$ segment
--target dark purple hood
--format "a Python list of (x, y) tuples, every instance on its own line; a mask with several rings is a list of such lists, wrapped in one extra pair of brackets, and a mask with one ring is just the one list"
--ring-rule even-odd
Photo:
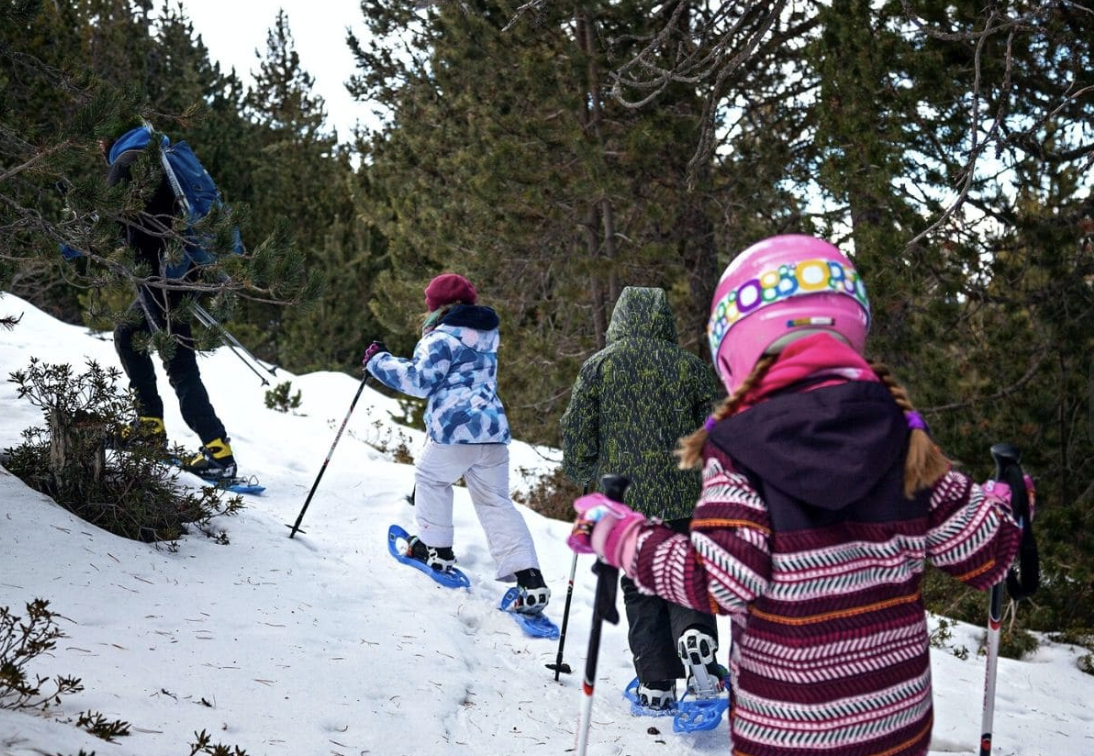
[(772, 489), (795, 501), (823, 510), (838, 511), (871, 498), (881, 484), (891, 490), (894, 476), (901, 477), (908, 434), (905, 418), (886, 387), (881, 383), (855, 381), (835, 386), (776, 396), (718, 423), (709, 438), (747, 472), (759, 477), (765, 489)]

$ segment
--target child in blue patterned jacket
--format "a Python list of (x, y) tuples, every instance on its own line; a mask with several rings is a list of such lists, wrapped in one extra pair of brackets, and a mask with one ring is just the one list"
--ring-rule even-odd
[(501, 581), (517, 580), (520, 593), (515, 609), (529, 613), (541, 612), (551, 595), (543, 579), (531, 533), (509, 496), (509, 453), (510, 431), (504, 407), (497, 393), (497, 353), (500, 340), (498, 315), (492, 308), (476, 304), (478, 292), (469, 280), (452, 272), (435, 277), (424, 290), (428, 313), (421, 338), (409, 359), (395, 357), (377, 340), (366, 349), (362, 364), (381, 383), (404, 394), (428, 399), (425, 414), (427, 441), (415, 467), (415, 503), (418, 534), (410, 538), (406, 554), (440, 571), (454, 567), (453, 486), (462, 476), (486, 536)]

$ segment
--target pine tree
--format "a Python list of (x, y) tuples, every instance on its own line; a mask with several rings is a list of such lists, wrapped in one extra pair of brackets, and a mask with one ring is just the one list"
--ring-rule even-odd
[[(56, 281), (69, 281), (74, 288), (65, 290), (65, 306), (71, 314), (75, 290), (106, 291), (150, 281), (149, 272), (135, 267), (131, 252), (118, 246), (118, 220), (138, 211), (157, 171), (149, 159), (138, 163), (127, 191), (108, 191), (97, 139), (116, 136), (146, 118), (170, 120), (157, 106), (196, 97), (186, 108), (195, 113), (206, 105), (199, 93), (214, 90), (219, 82), (202, 78), (216, 75), (202, 47), (196, 45), (197, 58), (186, 58), (153, 43), (148, 3), (104, 2), (77, 5), (78, 14), (54, 4), (28, 3), (1, 6), (0, 78), (13, 83), (4, 96), (22, 99), (18, 107), (6, 107), (0, 115), (0, 190), (5, 198), (0, 213), (0, 259), (4, 260), (3, 287), (44, 304), (57, 294)], [(224, 279), (213, 271), (189, 286), (196, 292), (208, 292), (224, 302), (241, 293), (253, 298), (290, 302), (307, 296), (309, 282), (299, 262), (282, 246), (269, 244), (244, 257), (225, 255), (218, 267), (229, 275)], [(88, 258), (64, 267), (56, 251), (61, 242), (88, 253)], [(159, 51), (162, 67), (155, 70), (161, 85), (155, 92), (146, 88), (152, 49)], [(48, 41), (58, 38), (72, 41), (72, 48), (63, 56)], [(101, 69), (78, 68), (76, 63), (84, 53)], [(176, 29), (182, 18), (167, 16), (168, 29)], [(217, 167), (209, 160), (208, 166), (215, 175)], [(176, 89), (169, 82), (186, 82)]]
[(326, 128), (325, 102), (311, 92), (315, 80), (304, 68), (295, 47), (286, 12), (280, 10), (268, 34), (265, 56), (260, 56), (254, 84), (245, 98), (246, 115), (258, 126), (256, 158), (251, 168), (255, 225), (283, 236), (304, 255), (309, 271), (322, 281), (324, 295), (308, 309), (263, 309), (254, 313), (270, 326), (266, 330), (268, 355), (295, 370), (303, 370), (357, 367), (366, 336), (379, 330), (363, 305), (371, 294), (378, 254), (375, 236), (355, 215), (353, 201), (356, 184), (348, 150), (338, 144), (337, 135)]
[[(387, 237), (392, 270), (385, 275), (372, 311), (399, 341), (387, 344), (407, 348), (413, 343), (424, 286), (434, 274), (455, 269), (477, 282), (484, 300), (501, 313), (506, 364), (500, 371), (502, 396), (522, 438), (557, 441), (557, 422), (581, 361), (602, 345), (613, 303), (623, 285), (654, 285), (669, 289), (682, 322), (705, 321), (706, 304), (689, 297), (689, 275), (709, 287), (717, 276), (707, 193), (687, 195), (687, 164), (698, 123), (696, 96), (684, 88), (674, 93), (671, 109), (646, 113), (618, 106), (603, 74), (609, 54), (599, 40), (642, 20), (647, 7), (596, 7), (571, 15), (568, 9), (544, 8), (535, 23), (504, 29), (507, 11), (492, 3), (437, 7), (419, 24), (396, 8), (367, 7), (373, 42), (367, 47), (357, 42), (356, 96), (389, 109), (389, 125), (367, 144), (368, 203), (362, 211)], [(385, 30), (406, 29), (392, 44), (407, 44), (412, 58), (394, 56), (383, 42)], [(693, 327), (680, 330), (694, 346), (699, 339)]]

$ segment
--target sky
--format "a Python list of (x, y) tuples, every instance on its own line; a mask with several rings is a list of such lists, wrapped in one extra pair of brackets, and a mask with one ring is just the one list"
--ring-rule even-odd
[[(333, 452), (333, 443), (361, 382), (355, 376), (330, 371), (296, 376), (278, 368), (272, 383), (289, 381), (302, 403), (293, 415), (265, 407), (265, 387), (234, 353), (224, 347), (198, 359), (214, 403), (226, 423), (242, 474), (257, 476), (267, 489), (236, 515), (214, 518), (211, 532), (227, 534), (225, 545), (194, 529), (173, 548), (121, 539), (77, 518), (0, 467), (0, 605), (23, 617), (27, 602), (46, 598), (66, 635), (52, 652), (29, 663), (32, 675), (79, 677), (85, 690), (68, 695), (46, 716), (0, 708), (0, 756), (157, 756), (182, 756), (201, 731), (252, 756), (538, 756), (569, 754), (576, 745), (595, 582), (589, 555), (578, 558), (563, 659), (574, 671), (554, 680), (559, 641), (526, 636), (497, 606), (507, 586), (493, 580), (494, 567), (465, 489), (455, 489), (456, 554), (472, 585), (468, 590), (445, 589), (387, 554), (386, 531), (394, 522), (414, 532), (413, 510), (405, 499), (413, 483), (413, 467), (392, 461), (398, 443), (419, 449), (423, 434), (393, 424), (396, 403), (366, 386)], [(1094, 751), (1094, 679), (1076, 668), (1083, 650), (1046, 641), (1029, 660), (999, 660), (993, 754), (1004, 756), (1086, 756)], [(729, 756), (728, 722), (709, 732), (676, 734), (668, 718), (634, 717), (621, 693), (634, 674), (622, 625), (604, 625), (592, 703), (588, 756)], [(110, 335), (60, 323), (13, 295), (0, 293), (0, 316), (23, 316), (14, 331), (0, 330), (0, 450), (19, 445), (23, 428), (43, 424), (40, 410), (19, 397), (8, 375), (36, 357), (48, 364), (119, 366)], [(983, 629), (958, 623), (945, 648), (932, 651), (936, 713), (931, 755), (977, 754), (986, 662), (976, 652)], [(570, 525), (519, 507), (533, 534), (553, 599), (545, 612), (561, 626), (573, 555), (564, 544)], [(511, 488), (519, 492), (557, 465), (558, 452), (513, 442)], [(75, 726), (84, 711), (130, 723), (130, 734), (107, 744)], [(197, 440), (184, 425), (161, 370), (167, 410), (166, 425), (172, 441), (196, 448)], [(330, 460), (295, 538), (287, 537), (328, 455)], [(198, 479), (180, 473), (178, 484), (196, 487)], [(952, 650), (969, 649), (966, 660)]]
[(351, 27), (359, 38), (366, 35), (359, 0), (199, 0), (181, 0), (184, 10), (209, 51), (211, 58), (221, 64), (224, 71), (234, 68), (246, 85), (253, 83), (251, 73), (260, 67), (256, 51), (264, 58), (268, 32), (273, 26), (279, 9), (285, 10), (302, 67), (315, 79), (314, 91), (325, 99), (329, 126), (337, 129), (340, 141), (348, 141), (358, 121), (373, 122), (368, 105), (354, 101), (345, 88), (345, 83), (355, 72), (354, 59), (345, 43), (347, 27)]

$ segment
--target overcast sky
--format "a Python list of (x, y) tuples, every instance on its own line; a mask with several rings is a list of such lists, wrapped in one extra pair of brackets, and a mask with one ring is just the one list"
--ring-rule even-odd
[(244, 2), (229, 2), (225, 0), (182, 0), (183, 7), (213, 58), (226, 70), (233, 68), (248, 86), (259, 63), (256, 51), (265, 57), (267, 35), (281, 7), (285, 10), (302, 66), (315, 80), (315, 92), (325, 100), (328, 116), (328, 126), (337, 128), (340, 140), (347, 141), (351, 136), (351, 130), (356, 121), (370, 119), (369, 109), (365, 104), (354, 102), (343, 85), (354, 74), (354, 60), (345, 42), (347, 27), (352, 27), (359, 36), (365, 34), (359, 0), (248, 0)]

